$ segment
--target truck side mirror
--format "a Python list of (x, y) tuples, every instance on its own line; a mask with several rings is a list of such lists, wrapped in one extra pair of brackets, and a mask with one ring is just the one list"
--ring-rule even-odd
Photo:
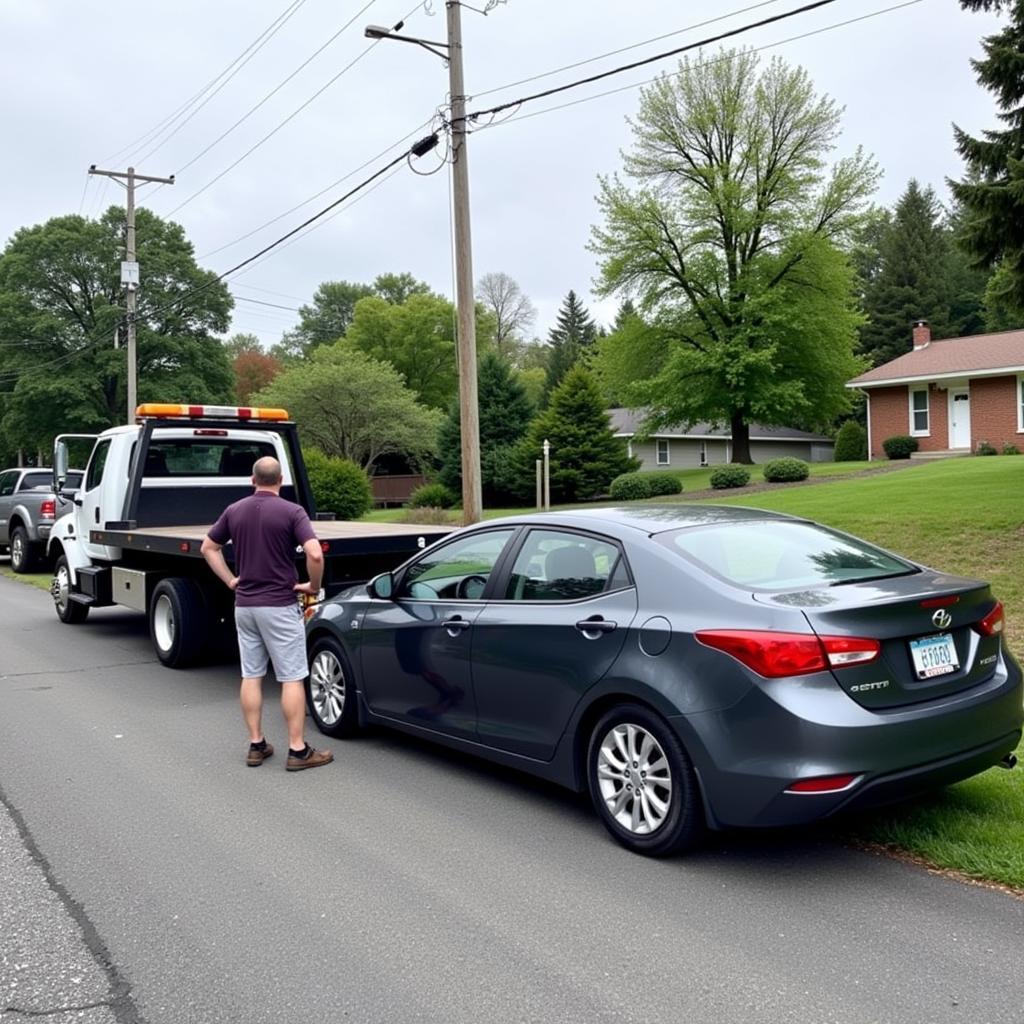
[(378, 599), (389, 600), (392, 598), (394, 590), (394, 579), (393, 574), (389, 572), (385, 572), (373, 578), (368, 584), (368, 592), (371, 598)]
[(68, 470), (68, 451), (66, 442), (62, 440), (56, 440), (54, 447), (53, 469), (54, 483), (53, 489), (56, 493), (60, 493), (67, 478)]

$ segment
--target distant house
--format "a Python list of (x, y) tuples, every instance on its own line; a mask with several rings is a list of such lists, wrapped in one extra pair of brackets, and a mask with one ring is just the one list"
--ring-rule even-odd
[(846, 386), (863, 390), (867, 397), (867, 421), (869, 454), (872, 459), (884, 457), (883, 441), (893, 435), (909, 435), (918, 439), (920, 453), (961, 454), (975, 450), (983, 440), (999, 449), (1005, 444), (1021, 445), (1024, 434), (1024, 330), (932, 341), (929, 324), (922, 320), (913, 325), (912, 350), (849, 381)]
[[(642, 440), (634, 440), (643, 416), (643, 412), (614, 408), (608, 411), (615, 436), (627, 439), (630, 454), (641, 459), (641, 471), (690, 468), (726, 464), (732, 460), (732, 443), (730, 430), (699, 422), (686, 430), (680, 427), (661, 428)], [(832, 462), (834, 441), (824, 436), (784, 427), (769, 427), (750, 423), (750, 452), (755, 463), (762, 463), (783, 456), (791, 456), (810, 462)]]

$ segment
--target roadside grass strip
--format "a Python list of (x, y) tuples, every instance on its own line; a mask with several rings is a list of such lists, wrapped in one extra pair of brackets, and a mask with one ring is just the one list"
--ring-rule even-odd
[(0, 575), (7, 578), (36, 587), (39, 589), (49, 592), (52, 578), (52, 574), (48, 572), (42, 573), (37, 573), (17, 574), (10, 568), (9, 564), (0, 564)]

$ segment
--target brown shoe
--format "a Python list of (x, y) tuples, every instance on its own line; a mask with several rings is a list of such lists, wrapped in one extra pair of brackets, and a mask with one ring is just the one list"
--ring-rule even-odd
[(261, 749), (250, 745), (246, 761), (247, 766), (258, 766), (273, 755), (274, 749), (270, 743), (266, 742), (265, 747)]
[(307, 744), (305, 754), (301, 756), (296, 755), (289, 751), (286, 767), (286, 771), (298, 771), (325, 765), (333, 762), (333, 755), (330, 751), (314, 749)]

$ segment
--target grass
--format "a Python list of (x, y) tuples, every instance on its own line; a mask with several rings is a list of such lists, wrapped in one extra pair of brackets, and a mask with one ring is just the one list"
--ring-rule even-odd
[(6, 577), (38, 588), (39, 589), (49, 592), (52, 576), (49, 571), (40, 573), (17, 574), (10, 568), (9, 564), (2, 564), (0, 567), (0, 576)]

